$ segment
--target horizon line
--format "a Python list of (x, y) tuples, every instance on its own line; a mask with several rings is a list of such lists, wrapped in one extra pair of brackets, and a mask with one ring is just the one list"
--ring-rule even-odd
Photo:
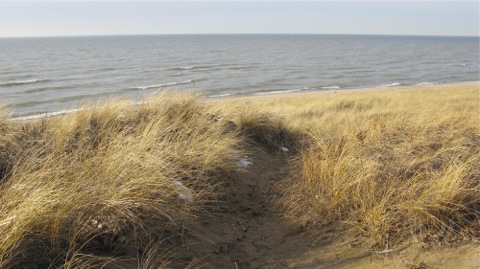
[(444, 35), (428, 34), (424, 35), (418, 34), (391, 34), (353, 33), (162, 33), (140, 34), (130, 33), (128, 34), (93, 34), (65, 35), (43, 35), (9, 36), (0, 36), (0, 39), (19, 38), (64, 38), (87, 37), (115, 37), (138, 36), (167, 36), (208, 35), (314, 35), (347, 36), (387, 36), (410, 37), (459, 37), (480, 38), (480, 35)]

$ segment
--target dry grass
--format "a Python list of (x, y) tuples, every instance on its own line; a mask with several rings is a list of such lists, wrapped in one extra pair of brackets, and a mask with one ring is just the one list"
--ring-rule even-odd
[(220, 185), (235, 167), (235, 152), (242, 151), (245, 140), (251, 139), (274, 150), (284, 147), (295, 149), (291, 177), (279, 185), (283, 214), (287, 220), (320, 236), (327, 228), (375, 247), (386, 247), (409, 238), (443, 243), (461, 239), (480, 236), (480, 148), (478, 83), (452, 89), (441, 89), (368, 93), (314, 94), (266, 98), (228, 99), (204, 102), (189, 94), (174, 95), (166, 93), (150, 98), (140, 105), (132, 105), (129, 100), (113, 100), (106, 104), (85, 107), (75, 114), (29, 122), (11, 122), (5, 110), (0, 111), (0, 268), (36, 267), (49, 268), (97, 268), (123, 256), (137, 257), (142, 268), (166, 268), (173, 249), (181, 244), (178, 234), (195, 223), (194, 216), (206, 213), (225, 192)]
[(291, 179), (279, 185), (284, 197), (281, 203), (286, 218), (298, 225), (320, 235), (326, 228), (330, 228), (350, 239), (355, 238), (376, 247), (387, 247), (407, 238), (444, 243), (470, 237), (478, 237), (480, 228), (480, 148), (478, 84), (457, 89), (342, 94), (297, 96), (257, 100), (250, 99), (244, 104), (283, 116), (288, 129), (306, 134), (308, 138), (293, 170)]
[(0, 106), (0, 185), (2, 180), (8, 176), (11, 171), (13, 164), (13, 160), (18, 158), (18, 154), (20, 150), (19, 146), (17, 142), (19, 138), (19, 134), (13, 127), (9, 120), (9, 112), (6, 107)]
[(236, 127), (245, 138), (250, 139), (266, 147), (272, 151), (279, 151), (280, 147), (298, 147), (301, 134), (289, 129), (286, 125), (284, 120), (281, 116), (249, 106), (242, 107), (228, 106), (228, 109), (224, 110), (222, 114), (227, 118), (232, 120)]
[[(1, 149), (2, 161), (6, 160), (5, 171), (0, 191), (0, 268), (15, 268), (34, 264), (39, 267), (92, 268), (105, 261), (101, 254), (117, 256), (140, 254), (149, 246), (158, 241), (175, 244), (175, 237), (205, 205), (217, 199), (217, 189), (225, 174), (236, 166), (231, 150), (238, 145), (238, 137), (235, 131), (226, 131), (226, 125), (221, 121), (214, 122), (209, 119), (207, 107), (191, 94), (181, 95), (161, 94), (135, 107), (127, 100), (115, 100), (101, 106), (85, 107), (78, 113), (42, 121), (15, 123), (2, 121)], [(10, 133), (17, 133), (16, 144), (10, 141)], [(12, 146), (22, 151), (10, 156)], [(189, 202), (188, 194), (185, 190), (193, 195), (193, 202)], [(149, 260), (159, 259), (150, 255)], [(150, 261), (148, 268), (153, 268)]]

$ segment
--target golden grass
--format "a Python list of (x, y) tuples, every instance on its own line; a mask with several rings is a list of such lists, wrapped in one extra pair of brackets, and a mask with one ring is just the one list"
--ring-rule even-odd
[[(101, 254), (134, 255), (159, 241), (174, 238), (201, 208), (218, 197), (217, 188), (224, 174), (236, 166), (231, 151), (239, 143), (235, 131), (227, 131), (223, 122), (209, 120), (207, 107), (192, 95), (180, 95), (162, 94), (135, 107), (127, 100), (115, 100), (101, 106), (85, 107), (77, 113), (38, 122), (26, 123), (1, 122), (21, 134), (16, 143), (28, 145), (17, 155), (8, 155), (9, 147), (3, 142), (0, 152), (6, 152), (13, 166), (5, 168), (10, 172), (4, 177), (0, 190), (0, 268), (14, 268), (35, 263), (40, 267), (59, 266), (72, 268), (80, 263), (82, 268), (94, 267), (103, 261)], [(193, 203), (184, 194), (187, 189), (193, 196)], [(4, 132), (0, 137), (9, 137)], [(184, 195), (183, 200), (178, 195)]]
[(252, 140), (274, 150), (287, 146), (294, 154), (290, 178), (277, 184), (281, 197), (279, 202), (285, 219), (320, 236), (328, 229), (343, 235), (342, 239), (355, 238), (376, 247), (387, 247), (406, 239), (446, 243), (461, 239), (480, 236), (480, 148), (478, 83), (457, 86), (454, 90), (444, 86), (410, 91), (327, 94), (310, 93), (279, 97), (244, 98), (203, 101), (190, 94), (161, 94), (149, 97), (141, 104), (133, 106), (129, 100), (112, 100), (106, 104), (84, 107), (76, 113), (48, 119), (17, 122), (9, 120), (8, 114), (4, 109), (0, 111), (0, 268), (15, 268), (29, 266), (60, 268), (97, 268), (123, 256), (136, 256), (142, 268), (166, 268), (171, 251), (180, 245), (179, 233), (195, 224), (195, 215), (205, 214), (226, 191), (222, 189), (222, 183), (235, 168), (235, 154), (244, 150), (245, 141)]
[(307, 139), (293, 170), (290, 180), (280, 183), (280, 190), (283, 194), (282, 206), (285, 217), (297, 225), (320, 235), (329, 227), (348, 238), (355, 238), (374, 246), (385, 247), (408, 238), (444, 243), (466, 237), (478, 237), (480, 228), (480, 145), (478, 83), (454, 89), (360, 93), (345, 93), (334, 95), (310, 94), (268, 99), (247, 99), (239, 103), (283, 116), (287, 129), (305, 134)]

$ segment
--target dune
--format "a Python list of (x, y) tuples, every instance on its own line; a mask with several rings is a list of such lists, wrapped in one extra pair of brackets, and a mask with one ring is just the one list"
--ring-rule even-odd
[(479, 82), (290, 93), (286, 94), (200, 99), (193, 93), (175, 94), (168, 92), (145, 97), (145, 101), (133, 106), (130, 100), (113, 100), (101, 105), (87, 105), (74, 113), (41, 119), (12, 120), (4, 108), (0, 114), (0, 268), (376, 268), (475, 268), (480, 266), (480, 129)]

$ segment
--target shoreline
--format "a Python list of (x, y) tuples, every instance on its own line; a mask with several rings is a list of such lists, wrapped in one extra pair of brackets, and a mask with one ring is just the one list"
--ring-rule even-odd
[[(327, 89), (321, 90), (315, 89), (309, 90), (309, 89), (294, 91), (274, 91), (270, 92), (235, 94), (230, 95), (213, 97), (205, 96), (200, 97), (202, 100), (215, 102), (223, 100), (249, 100), (270, 98), (271, 99), (315, 96), (324, 96), (337, 94), (377, 92), (396, 92), (403, 91), (426, 90), (444, 90), (453, 87), (477, 87), (480, 91), (480, 81), (468, 81), (466, 82), (440, 83), (405, 85), (383, 86), (369, 87), (349, 88)], [(55, 117), (78, 112), (80, 108), (73, 108), (64, 110), (26, 116), (13, 117), (10, 119), (14, 121), (33, 120)]]
[(204, 99), (210, 100), (241, 99), (273, 98), (292, 97), (305, 97), (309, 95), (316, 95), (314, 96), (322, 95), (345, 94), (350, 93), (373, 92), (395, 92), (404, 91), (427, 90), (444, 90), (453, 87), (477, 87), (480, 91), (480, 81), (468, 81), (466, 82), (438, 83), (415, 85), (382, 86), (372, 87), (344, 88), (325, 90), (303, 90), (268, 94), (268, 91), (264, 94), (241, 94), (217, 97), (204, 97)]

